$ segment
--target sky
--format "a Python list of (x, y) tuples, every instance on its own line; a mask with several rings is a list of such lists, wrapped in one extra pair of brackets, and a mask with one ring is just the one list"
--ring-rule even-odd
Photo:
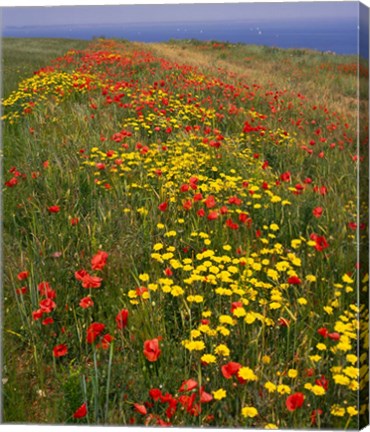
[(350, 1), (346, 2), (300, 2), (296, 3), (286, 2), (263, 3), (259, 2), (249, 3), (186, 4), (126, 5), (119, 6), (115, 5), (97, 6), (64, 6), (52, 7), (48, 6), (22, 7), (2, 7), (2, 24), (4, 28), (28, 26), (74, 25), (112, 24), (136, 23), (183, 22), (232, 21), (247, 17), (252, 20), (257, 20), (262, 23), (271, 19), (275, 21), (306, 20), (314, 19), (321, 20), (334, 19), (338, 20), (352, 17), (356, 19), (358, 12), (358, 3)]

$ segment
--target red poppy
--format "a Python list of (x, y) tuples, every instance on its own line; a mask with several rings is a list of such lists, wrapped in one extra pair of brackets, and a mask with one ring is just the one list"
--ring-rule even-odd
[(200, 392), (200, 402), (203, 403), (207, 403), (213, 400), (213, 396), (210, 394), (204, 391), (204, 387), (202, 386), (200, 389), (199, 394)]
[(161, 351), (159, 348), (159, 342), (158, 338), (155, 338), (151, 340), (146, 340), (144, 343), (144, 347), (143, 352), (148, 361), (153, 362), (157, 361), (161, 353)]
[(302, 407), (305, 398), (303, 394), (299, 392), (298, 392), (288, 396), (288, 398), (286, 400), (286, 406), (289, 411), (294, 411), (299, 408)]
[(54, 206), (52, 206), (48, 207), (49, 214), (50, 213), (58, 213), (60, 211), (60, 207), (56, 205)]
[(9, 180), (5, 182), (5, 186), (9, 187), (10, 188), (11, 188), (17, 185), (18, 183), (18, 181), (16, 177), (14, 177)]
[(154, 389), (149, 390), (149, 396), (155, 401), (159, 400), (161, 398), (162, 394), (161, 390), (156, 388), (152, 388)]
[(42, 325), (50, 325), (54, 323), (54, 319), (52, 317), (48, 317), (42, 321)]
[(82, 279), (82, 284), (83, 288), (98, 288), (101, 286), (102, 278), (94, 276), (92, 276), (87, 273)]
[(297, 285), (301, 284), (301, 281), (298, 276), (292, 276), (288, 278), (288, 283), (292, 285)]
[(200, 193), (198, 193), (193, 196), (193, 200), (196, 202), (197, 201), (201, 201), (203, 199), (203, 195)]
[(229, 379), (234, 375), (237, 375), (238, 372), (241, 367), (242, 367), (240, 363), (234, 362), (230, 362), (221, 367), (221, 371), (224, 378)]
[(180, 387), (179, 390), (179, 392), (183, 392), (190, 391), (194, 389), (198, 386), (198, 384), (195, 380), (191, 379), (187, 379), (189, 380), (184, 381)]
[(324, 388), (326, 392), (328, 390), (329, 382), (324, 375), (321, 375), (321, 377), (315, 380), (315, 384)]
[(101, 270), (105, 267), (108, 256), (108, 255), (106, 252), (102, 251), (98, 251), (98, 252), (96, 255), (95, 254), (91, 260), (91, 266), (93, 270)]
[(79, 222), (79, 218), (75, 217), (77, 218), (71, 218), (70, 221), (71, 225), (74, 226), (78, 224)]
[(147, 410), (145, 406), (140, 404), (134, 403), (133, 405), (136, 412), (138, 412), (140, 414), (145, 415), (147, 414)]
[(127, 326), (128, 316), (128, 310), (126, 309), (121, 309), (123, 310), (119, 311), (115, 319), (117, 324), (117, 328), (120, 330), (121, 330)]
[(115, 338), (109, 334), (105, 334), (101, 339), (101, 343), (97, 345), (97, 348), (101, 348), (105, 350), (107, 350), (109, 348), (110, 344), (113, 340)]
[(205, 210), (203, 209), (201, 209), (197, 211), (197, 215), (200, 217), (204, 217), (205, 215)]
[(91, 297), (85, 297), (80, 300), (79, 306), (85, 309), (86, 309), (93, 306), (94, 304), (93, 299), (92, 301)]
[(23, 287), (16, 289), (16, 293), (19, 295), (23, 295), (27, 293), (27, 288), (28, 287), (24, 286)]
[(323, 414), (323, 410), (321, 409), (315, 409), (317, 410), (313, 410), (311, 414), (311, 423), (312, 425), (316, 425), (317, 419), (317, 417)]
[(289, 182), (291, 179), (291, 175), (289, 171), (282, 173), (280, 177), (281, 180), (285, 182)]
[(166, 211), (166, 210), (168, 206), (169, 205), (165, 202), (164, 202), (160, 204), (159, 203), (158, 209), (163, 212)]
[(317, 333), (321, 335), (322, 337), (327, 338), (329, 333), (327, 328), (323, 327), (321, 329), (320, 327), (317, 331)]
[(77, 271), (74, 274), (76, 279), (82, 281), (84, 276), (88, 274), (86, 270), (82, 269)]
[(321, 251), (329, 247), (329, 245), (327, 242), (326, 238), (323, 236), (318, 236), (317, 234), (313, 233), (310, 235), (310, 239), (316, 242), (315, 247), (315, 248), (317, 251)]
[(238, 301), (239, 302), (233, 302), (231, 305), (230, 312), (233, 313), (235, 309), (240, 308), (244, 307), (243, 306), (243, 303)]
[(332, 332), (334, 333), (330, 333), (329, 332), (328, 337), (331, 339), (335, 341), (341, 340), (340, 339), (340, 334), (336, 332)]
[(218, 218), (219, 214), (217, 211), (213, 211), (209, 212), (209, 213), (207, 217), (208, 220), (214, 220)]
[(38, 310), (32, 312), (32, 317), (34, 321), (35, 319), (35, 321), (39, 319), (43, 316), (43, 312), (44, 313), (42, 309), (38, 309)]
[(17, 275), (17, 279), (21, 281), (27, 279), (29, 275), (29, 272), (27, 271), (23, 271), (21, 272)]
[(76, 419), (85, 417), (87, 414), (87, 404), (85, 403), (83, 403), (75, 412), (72, 417)]
[(56, 303), (52, 300), (48, 298), (44, 299), (39, 302), (40, 309), (45, 313), (49, 313), (56, 308)]
[(66, 345), (65, 344), (61, 344), (56, 346), (53, 348), (53, 355), (56, 359), (57, 358), (64, 356), (68, 353), (68, 349)]
[(95, 322), (90, 325), (87, 330), (87, 334), (86, 337), (87, 343), (92, 344), (99, 335), (104, 331), (105, 327), (105, 325), (101, 323)]
[(214, 196), (212, 195), (211, 195), (207, 197), (204, 202), (206, 206), (208, 209), (212, 208), (216, 206), (216, 201)]
[(314, 217), (319, 218), (321, 217), (323, 212), (323, 208), (321, 207), (317, 207), (313, 209), (312, 213)]

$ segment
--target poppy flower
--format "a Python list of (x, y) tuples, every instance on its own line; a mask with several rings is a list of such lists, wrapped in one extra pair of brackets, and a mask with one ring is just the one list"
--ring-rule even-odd
[(93, 299), (92, 301), (91, 297), (85, 297), (81, 299), (79, 305), (81, 307), (84, 309), (86, 309), (93, 306), (94, 304)]
[(199, 394), (200, 392), (200, 402), (203, 403), (207, 403), (213, 400), (213, 396), (210, 394), (204, 391), (204, 387), (202, 386), (200, 389)]
[(101, 270), (105, 267), (108, 256), (108, 254), (107, 253), (103, 251), (99, 251), (96, 255), (95, 254), (91, 260), (91, 266), (93, 270)]
[(19, 273), (18, 272), (17, 279), (21, 281), (27, 279), (29, 275), (29, 272), (27, 271), (23, 271)]
[(151, 340), (146, 340), (144, 343), (144, 347), (143, 352), (148, 361), (153, 362), (157, 361), (161, 353), (161, 351), (159, 348), (159, 342), (158, 338), (155, 338)]
[(213, 220), (217, 219), (219, 215), (217, 211), (213, 211), (209, 212), (209, 213), (207, 217), (208, 220)]
[(77, 271), (74, 273), (75, 278), (78, 280), (82, 281), (84, 276), (88, 274), (86, 270), (82, 269)]
[(242, 367), (240, 363), (234, 362), (230, 362), (221, 367), (221, 372), (224, 377), (224, 378), (229, 379), (234, 375), (236, 375), (240, 368)]
[(321, 217), (323, 212), (323, 208), (321, 207), (317, 207), (313, 209), (312, 213), (314, 217), (319, 218)]
[(53, 348), (53, 355), (56, 359), (57, 358), (64, 356), (68, 353), (68, 349), (66, 345), (65, 344), (61, 344), (56, 346)]
[(288, 396), (288, 398), (286, 400), (286, 406), (289, 411), (294, 411), (299, 408), (302, 407), (305, 398), (303, 394), (299, 392), (298, 392)]
[(107, 350), (109, 348), (110, 344), (113, 340), (115, 338), (109, 334), (105, 334), (101, 339), (101, 343), (97, 345), (97, 348), (101, 348), (105, 350)]
[(16, 289), (16, 293), (19, 295), (23, 295), (27, 293), (27, 288), (28, 287), (24, 286), (23, 287)]
[(301, 281), (298, 276), (292, 276), (288, 278), (288, 283), (292, 285), (297, 285), (301, 284)]
[(145, 406), (137, 403), (134, 403), (133, 405), (136, 412), (138, 412), (140, 414), (145, 415), (147, 414), (147, 410)]
[(321, 377), (315, 380), (315, 384), (322, 387), (327, 391), (329, 386), (329, 382), (324, 375), (321, 375)]
[(189, 380), (184, 381), (180, 387), (179, 390), (179, 392), (183, 392), (190, 391), (194, 389), (198, 386), (198, 384), (195, 380), (191, 379), (187, 379)]
[(310, 239), (316, 242), (315, 246), (314, 246), (317, 251), (321, 251), (329, 247), (329, 245), (327, 242), (326, 238), (323, 236), (318, 236), (317, 234), (313, 233), (310, 235)]
[(70, 220), (70, 224), (73, 226), (77, 225), (79, 222), (79, 218), (75, 217), (77, 218), (71, 218)]
[(340, 334), (336, 332), (332, 332), (334, 333), (330, 333), (329, 332), (328, 337), (331, 339), (335, 341), (341, 340), (340, 339)]
[(39, 302), (40, 309), (45, 313), (49, 313), (56, 308), (56, 303), (52, 300), (48, 298), (46, 299), (44, 299)]
[(323, 414), (323, 410), (319, 408), (320, 409), (313, 410), (311, 414), (311, 423), (314, 427), (315, 426), (317, 421), (317, 417)]
[(121, 309), (123, 310), (119, 311), (115, 319), (117, 324), (117, 328), (120, 330), (121, 330), (127, 326), (128, 316), (128, 310), (126, 309)]
[(39, 319), (43, 316), (43, 312), (44, 313), (42, 309), (38, 309), (38, 310), (32, 312), (32, 317), (34, 321), (35, 319), (35, 321)]
[(48, 317), (42, 321), (42, 325), (50, 325), (54, 323), (54, 319), (52, 317)]
[(99, 335), (104, 331), (105, 327), (106, 326), (102, 323), (95, 322), (90, 325), (87, 330), (87, 334), (86, 337), (87, 343), (92, 344)]
[(162, 394), (161, 390), (157, 388), (154, 388), (149, 390), (149, 396), (155, 401), (159, 400), (161, 398)]
[(205, 200), (204, 203), (208, 209), (212, 208), (216, 206), (216, 201), (214, 196), (212, 195), (208, 196)]
[(83, 288), (98, 288), (101, 286), (102, 278), (94, 276), (92, 276), (87, 273), (82, 279), (82, 284)]
[(168, 207), (168, 203), (166, 202), (162, 202), (164, 203), (159, 204), (158, 209), (163, 212), (166, 211), (167, 207)]
[(291, 179), (291, 175), (289, 171), (288, 171), (286, 172), (285, 172), (280, 175), (280, 179), (285, 182), (289, 182)]
[(51, 213), (58, 213), (60, 211), (60, 207), (56, 205), (48, 207), (48, 212)]
[(323, 327), (321, 329), (320, 327), (317, 331), (317, 333), (321, 335), (322, 337), (327, 338), (329, 333), (327, 328)]
[(72, 417), (76, 419), (85, 417), (87, 414), (87, 404), (85, 403), (83, 403), (75, 412)]

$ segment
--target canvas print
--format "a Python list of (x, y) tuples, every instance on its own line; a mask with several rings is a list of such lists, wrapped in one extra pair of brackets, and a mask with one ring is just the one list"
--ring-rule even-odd
[(368, 159), (369, 9), (359, 2), (246, 3), (38, 7), (2, 7), (2, 222), (2, 423), (15, 424), (155, 426), (266, 429), (360, 429), (368, 424), (368, 260)]

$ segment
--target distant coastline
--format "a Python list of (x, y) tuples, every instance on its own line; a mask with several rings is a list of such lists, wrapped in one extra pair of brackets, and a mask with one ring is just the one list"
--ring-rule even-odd
[(312, 49), (324, 52), (333, 52), (337, 54), (358, 54), (358, 30), (357, 23), (353, 19), (343, 20), (330, 22), (320, 20), (314, 23), (310, 21), (290, 22), (289, 24), (278, 22), (264, 22), (236, 20), (237, 21), (199, 22), (125, 23), (121, 25), (113, 24), (90, 25), (86, 24), (80, 25), (34, 26), (25, 26), (19, 27), (11, 26), (3, 28), (2, 37), (39, 37), (43, 38), (50, 37), (87, 40), (97, 37), (116, 38), (142, 42), (163, 42), (173, 39), (190, 39), (226, 41), (233, 43), (243, 43), (272, 46), (282, 48)]

